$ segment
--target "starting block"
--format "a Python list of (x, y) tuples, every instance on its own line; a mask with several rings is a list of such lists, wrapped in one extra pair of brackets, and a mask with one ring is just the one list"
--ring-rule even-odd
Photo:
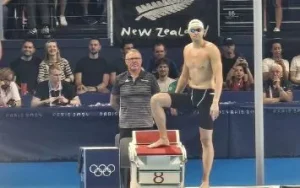
[(185, 148), (180, 141), (179, 130), (168, 130), (168, 137), (170, 142), (170, 146), (166, 146), (157, 148), (148, 148), (147, 146), (152, 143), (159, 139), (159, 132), (155, 130), (148, 130), (146, 131), (133, 131), (132, 136), (132, 141), (129, 145), (129, 156), (131, 164), (131, 182), (134, 188), (147, 188), (151, 187), (170, 188), (184, 188), (185, 168), (185, 164), (187, 161), (187, 156)]

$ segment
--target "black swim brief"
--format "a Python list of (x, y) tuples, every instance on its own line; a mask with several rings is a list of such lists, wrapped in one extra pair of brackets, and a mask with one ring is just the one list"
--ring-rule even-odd
[(190, 93), (187, 94), (185, 93), (180, 94), (176, 93), (169, 93), (172, 102), (171, 104), (171, 108), (174, 108), (180, 110), (180, 109), (193, 110), (197, 110), (198, 115), (199, 119), (200, 127), (204, 129), (211, 130), (213, 129), (213, 121), (210, 115), (210, 108), (213, 101), (214, 95), (214, 90), (212, 89), (191, 89)]

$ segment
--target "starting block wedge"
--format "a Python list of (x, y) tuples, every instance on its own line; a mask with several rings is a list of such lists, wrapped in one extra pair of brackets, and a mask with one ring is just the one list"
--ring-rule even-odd
[(170, 142), (170, 146), (166, 146), (157, 148), (148, 148), (147, 146), (152, 143), (159, 139), (159, 132), (156, 130), (149, 130), (145, 131), (133, 131), (132, 137), (132, 141), (129, 145), (129, 156), (131, 164), (131, 183), (134, 184), (134, 188), (147, 188), (151, 187), (170, 188), (184, 188), (185, 166), (186, 161), (187, 163), (187, 156), (185, 148), (180, 141), (180, 136), (178, 130), (168, 130), (167, 134)]

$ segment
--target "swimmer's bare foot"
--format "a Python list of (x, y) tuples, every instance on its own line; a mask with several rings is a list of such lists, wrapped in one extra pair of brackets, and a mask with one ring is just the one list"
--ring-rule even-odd
[(209, 188), (210, 186), (209, 187), (209, 182), (202, 182), (202, 183), (199, 188)]
[(168, 146), (170, 145), (169, 140), (166, 138), (160, 138), (159, 140), (149, 145), (148, 148), (155, 148), (159, 147)]

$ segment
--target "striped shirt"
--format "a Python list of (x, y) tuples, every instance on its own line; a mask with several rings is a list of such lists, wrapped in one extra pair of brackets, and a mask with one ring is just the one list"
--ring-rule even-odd
[[(60, 67), (62, 71), (61, 72), (61, 80), (65, 80), (65, 79), (70, 77), (73, 74), (69, 63), (66, 59), (62, 58), (60, 62), (58, 62), (58, 64)], [(38, 83), (48, 80), (49, 80), (49, 64), (48, 64), (44, 61), (42, 61), (39, 66), (39, 70), (38, 77), (37, 79)]]
[(153, 120), (151, 112), (150, 104), (150, 100), (152, 95), (159, 92), (159, 87), (155, 77), (150, 73), (143, 71), (140, 74), (138, 78), (134, 81), (129, 72), (127, 71), (117, 76), (116, 81), (114, 85), (112, 90), (112, 94), (115, 95), (120, 96), (119, 124), (119, 128), (144, 128), (153, 127)]

